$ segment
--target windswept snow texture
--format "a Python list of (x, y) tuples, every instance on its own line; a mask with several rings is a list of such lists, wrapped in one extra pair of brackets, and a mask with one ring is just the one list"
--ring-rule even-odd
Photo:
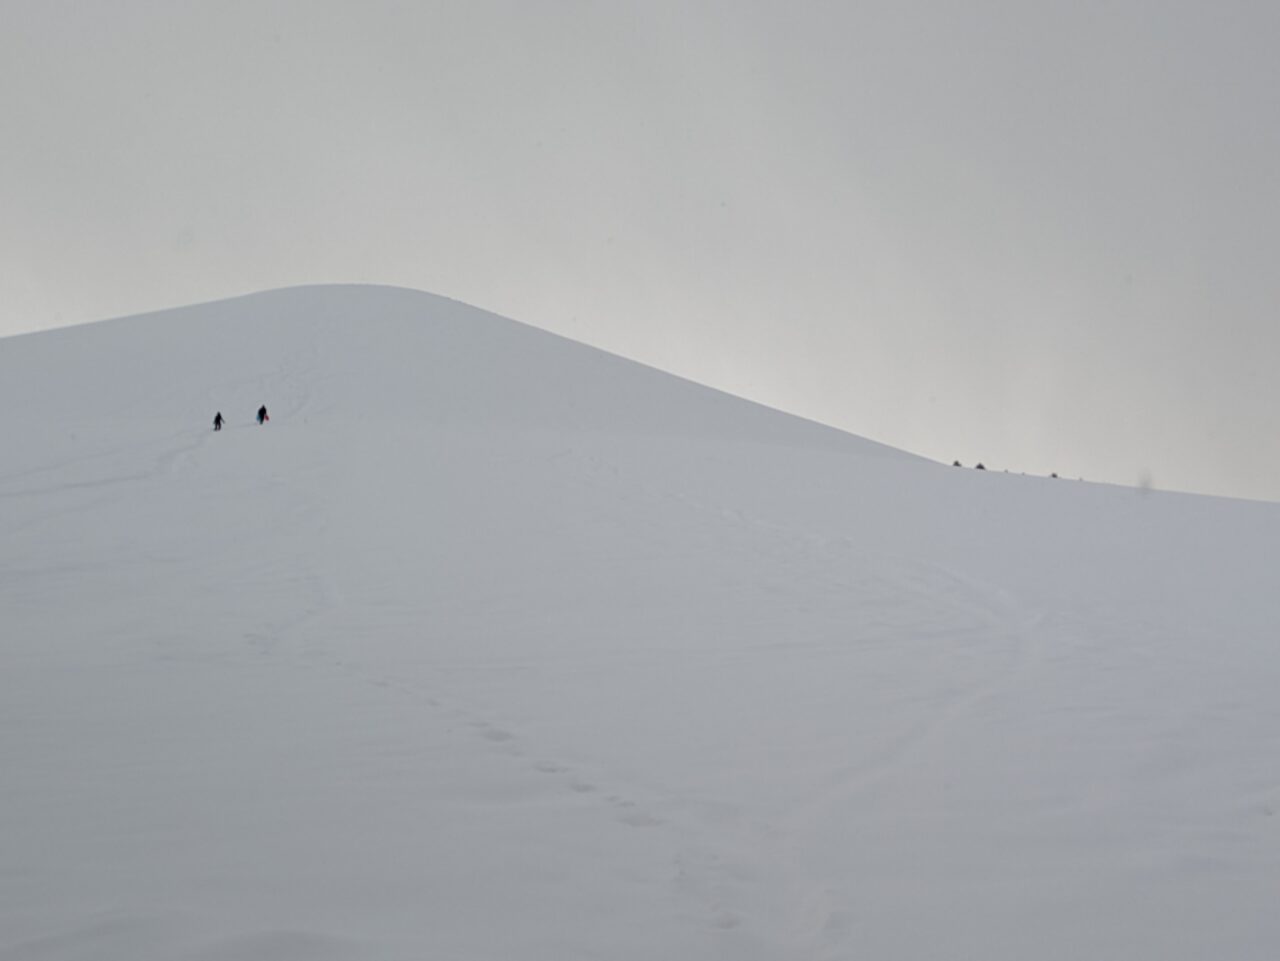
[(800, 421), (446, 300), (398, 289), (305, 288), (0, 341), (0, 959), (734, 959), (1268, 959), (1280, 956), (1280, 507), (948, 468)]

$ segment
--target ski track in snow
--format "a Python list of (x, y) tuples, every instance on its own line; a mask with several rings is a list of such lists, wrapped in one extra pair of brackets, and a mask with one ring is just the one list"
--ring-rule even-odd
[[(661, 828), (671, 835), (673, 893), (684, 903), (699, 905), (695, 919), (716, 930), (729, 931), (744, 925), (755, 910), (749, 890), (754, 879), (769, 871), (788, 874), (791, 903), (785, 906), (793, 945), (810, 944), (806, 957), (821, 958), (846, 956), (851, 906), (830, 889), (808, 885), (788, 846), (790, 836), (819, 819), (817, 814), (891, 776), (929, 743), (937, 741), (979, 703), (1020, 682), (1034, 664), (1034, 634), (1043, 617), (1025, 614), (1013, 600), (945, 569), (902, 562), (898, 576), (884, 585), (926, 604), (942, 597), (959, 618), (946, 617), (935, 630), (949, 644), (997, 643), (1006, 648), (1006, 665), (978, 685), (951, 693), (923, 714), (917, 726), (861, 764), (833, 773), (830, 782), (771, 822), (745, 820), (740, 806), (724, 802), (654, 796), (638, 803), (634, 797), (647, 793), (633, 785), (622, 785), (602, 771), (588, 772), (559, 760), (556, 749), (530, 747), (522, 736), (489, 719), (389, 677), (369, 675), (358, 667), (336, 660), (333, 665), (377, 688), (414, 698), (442, 714), (448, 729), (461, 737), (477, 737), (528, 774), (557, 779), (565, 791), (587, 796), (606, 807), (622, 826), (649, 829)], [(846, 538), (831, 539), (765, 523), (738, 511), (729, 512), (677, 498), (705, 514), (816, 550), (835, 552), (850, 549)], [(622, 475), (616, 466), (588, 455), (592, 468), (615, 478)], [(570, 448), (548, 457), (549, 463), (565, 463), (574, 453)], [(749, 850), (769, 853), (752, 863), (740, 856)], [(956, 630), (956, 619), (973, 622), (967, 630)], [(728, 832), (729, 842), (716, 846), (716, 835)]]

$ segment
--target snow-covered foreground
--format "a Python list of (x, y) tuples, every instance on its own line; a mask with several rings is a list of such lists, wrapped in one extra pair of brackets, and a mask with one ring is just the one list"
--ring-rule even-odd
[[(310, 288), (0, 341), (0, 959), (42, 959), (1074, 959), (1273, 959), (1280, 949), (1280, 507), (951, 469), (757, 407), (451, 302), (385, 288)], [(251, 423), (259, 402), (271, 407), (269, 425)]]

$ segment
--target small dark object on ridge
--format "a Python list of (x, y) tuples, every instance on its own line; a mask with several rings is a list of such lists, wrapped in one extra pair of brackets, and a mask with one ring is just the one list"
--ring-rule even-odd
[(973, 469), (985, 471), (986, 469), (984, 465), (980, 461)]
[(963, 466), (960, 461), (956, 460), (955, 459), (952, 466), (955, 467), (961, 467)]

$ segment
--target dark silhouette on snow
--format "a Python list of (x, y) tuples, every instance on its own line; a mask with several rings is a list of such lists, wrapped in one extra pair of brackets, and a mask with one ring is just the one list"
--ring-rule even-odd
[(213, 427), (216, 432), (222, 430), (223, 418), (219, 410), (215, 415), (213, 422)]
[(259, 408), (257, 415), (257, 421), (259, 425), (262, 425), (270, 419), (265, 404)]
[(985, 471), (986, 469), (984, 465), (980, 461), (973, 469)]
[(962, 465), (960, 461), (956, 460), (955, 459), (952, 466), (955, 467), (961, 467)]

